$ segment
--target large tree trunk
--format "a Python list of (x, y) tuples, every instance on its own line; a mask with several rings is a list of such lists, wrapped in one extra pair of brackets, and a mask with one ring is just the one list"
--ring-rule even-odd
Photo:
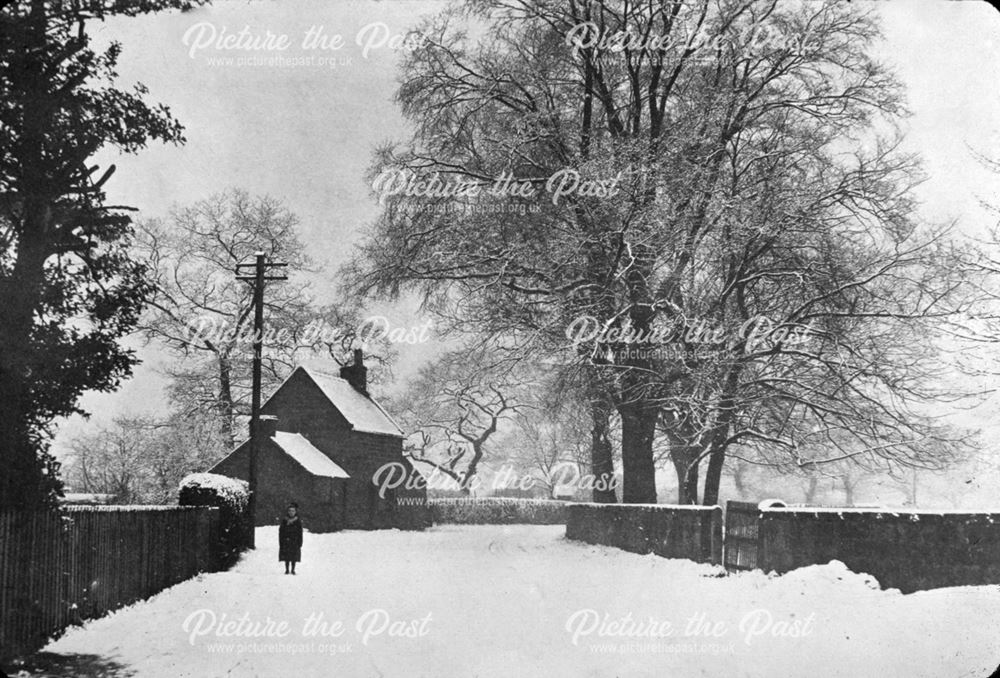
[(691, 443), (695, 435), (688, 422), (682, 418), (665, 414), (667, 425), (665, 431), (670, 447), (670, 456), (677, 478), (678, 487), (677, 492), (677, 503), (683, 505), (698, 503), (699, 449)]
[(698, 455), (688, 454), (672, 455), (674, 465), (678, 480), (678, 486), (677, 503), (683, 505), (698, 503), (698, 490), (699, 464), (696, 460)]
[[(58, 480), (46, 476), (45, 452), (40, 448), (35, 422), (31, 421), (30, 390), (32, 366), (35, 356), (31, 344), (36, 312), (40, 307), (45, 278), (44, 265), (49, 253), (48, 241), (53, 221), (51, 207), (43, 196), (50, 196), (50, 178), (45, 175), (44, 126), (50, 115), (45, 108), (50, 92), (42, 60), (30, 60), (22, 82), (24, 89), (16, 93), (24, 107), (24, 126), (18, 149), (13, 149), (22, 161), (20, 177), (13, 187), (20, 196), (8, 196), (10, 204), (23, 199), (23, 215), (9, 213), (1, 215), (12, 226), (21, 219), (21, 228), (17, 236), (15, 260), (9, 277), (2, 280), (0, 312), (0, 462), (5, 470), (0, 475), (0, 507), (26, 508), (48, 503), (51, 488), (59, 486)], [(43, 48), (46, 42), (47, 17), (45, 3), (36, 0), (32, 3), (30, 29), (22, 35), (22, 48), (27, 52)]]
[(468, 464), (464, 476), (464, 480), (462, 489), (468, 495), (471, 491), (471, 486), (478, 471), (478, 466), (484, 455), (484, 450), (483, 446), (488, 435), (487, 435), (479, 441), (470, 441), (473, 451), (473, 455)]
[(718, 444), (713, 444), (712, 450), (709, 454), (709, 461), (706, 472), (704, 490), (702, 504), (709, 506), (715, 505), (719, 503), (720, 494), (721, 476), (725, 458), (725, 447)]
[(623, 503), (656, 503), (655, 468), (653, 457), (653, 440), (659, 412), (658, 407), (645, 402), (628, 402), (617, 406), (622, 420), (622, 447)]
[(716, 420), (713, 426), (709, 442), (708, 466), (706, 472), (705, 486), (702, 503), (709, 506), (719, 504), (721, 479), (727, 448), (727, 444), (736, 412), (736, 402), (735, 397), (739, 383), (741, 364), (733, 364), (729, 370), (726, 381), (726, 389), (724, 397), (719, 401)]
[(0, 409), (0, 447), (4, 452), (0, 461), (6, 469), (0, 476), (0, 506), (23, 508), (46, 503), (47, 488), (54, 479), (45, 479), (43, 458), (36, 437), (40, 432), (33, 432), (29, 403), (32, 368), (35, 357), (31, 346), (35, 312), (41, 303), (41, 292), (44, 281), (44, 264), (47, 257), (43, 234), (49, 221), (40, 215), (46, 210), (37, 205), (28, 208), (36, 214), (26, 220), (18, 245), (17, 258), (10, 276), (4, 281), (2, 310), (0, 314)]
[(727, 443), (735, 413), (735, 403), (732, 398), (728, 398), (720, 404), (720, 413), (712, 432), (702, 503), (709, 506), (719, 504), (721, 479), (727, 450)]
[(220, 423), (220, 430), (229, 450), (235, 447), (234, 419), (236, 414), (232, 392), (232, 366), (228, 355), (219, 354), (219, 385), (218, 412)]
[(614, 487), (614, 476), (613, 449), (609, 434), (610, 426), (610, 408), (606, 401), (599, 399), (594, 399), (591, 403), (592, 428), (591, 451), (591, 470), (594, 480), (594, 488), (592, 492), (592, 501), (598, 503), (616, 503), (617, 499)]

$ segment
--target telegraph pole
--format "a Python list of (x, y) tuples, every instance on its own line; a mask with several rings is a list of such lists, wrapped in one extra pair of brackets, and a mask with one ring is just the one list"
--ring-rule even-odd
[[(251, 281), (253, 286), (254, 325), (253, 346), (251, 423), (250, 428), (249, 483), (250, 494), (248, 508), (248, 516), (250, 523), (248, 547), (255, 548), (256, 506), (257, 486), (257, 469), (260, 450), (260, 438), (259, 434), (262, 380), (261, 376), (263, 339), (263, 297), (265, 281), (278, 281), (287, 279), (286, 275), (266, 276), (268, 268), (286, 267), (288, 263), (266, 262), (264, 252), (259, 251), (255, 253), (255, 263), (237, 264), (236, 269), (237, 279)], [(241, 269), (253, 267), (253, 275), (241, 275)]]

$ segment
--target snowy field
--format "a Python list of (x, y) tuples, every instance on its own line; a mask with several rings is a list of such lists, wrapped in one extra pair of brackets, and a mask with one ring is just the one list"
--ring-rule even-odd
[(151, 599), (72, 630), (32, 660), (30, 675), (172, 678), (185, 677), (405, 677), (410, 678), (635, 677), (680, 678), (691, 676), (942, 678), (990, 675), (1000, 662), (1000, 587), (953, 588), (907, 595), (873, 589), (870, 579), (833, 564), (770, 578), (755, 572), (723, 577), (717, 568), (565, 541), (562, 526), (444, 526), (422, 533), (389, 531), (307, 535), (297, 576), (285, 576), (276, 556), (276, 527), (258, 530), (258, 548), (230, 572), (205, 575), (169, 589)]

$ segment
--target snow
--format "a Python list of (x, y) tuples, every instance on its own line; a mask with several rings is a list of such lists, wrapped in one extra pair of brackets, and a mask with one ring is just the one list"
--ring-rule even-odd
[(313, 367), (300, 366), (298, 369), (305, 371), (331, 402), (357, 431), (402, 437), (402, 430), (376, 402), (360, 393), (344, 379), (321, 371)]
[(302, 434), (277, 431), (273, 437), (274, 441), (284, 452), (311, 474), (318, 476), (333, 478), (350, 478), (349, 474), (321, 451), (315, 448)]
[(72, 505), (91, 504), (108, 504), (113, 500), (115, 495), (111, 494), (95, 493), (66, 493), (59, 499), (60, 503)]
[(625, 504), (619, 504), (592, 502), (573, 502), (568, 505), (588, 506), (589, 507), (630, 509), (635, 508), (647, 508), (677, 510), (709, 511), (721, 508), (719, 505), (689, 505), (648, 503), (642, 504), (633, 503)]
[(249, 484), (245, 481), (211, 473), (193, 473), (183, 478), (179, 487), (195, 487), (211, 489), (218, 495), (226, 498), (228, 504), (239, 507), (245, 505), (249, 499)]
[(762, 512), (787, 513), (807, 513), (816, 515), (834, 513), (840, 514), (849, 513), (859, 513), (898, 516), (902, 515), (960, 515), (974, 517), (992, 517), (1000, 515), (996, 508), (979, 510), (963, 509), (922, 509), (887, 507), (874, 508), (868, 507), (796, 507), (791, 506), (785, 507), (762, 508)]
[[(907, 678), (990, 675), (1000, 660), (1000, 642), (995, 625), (1000, 603), (1000, 587), (962, 587), (901, 595), (897, 590), (881, 591), (870, 576), (851, 572), (840, 562), (803, 568), (780, 577), (754, 572), (725, 576), (718, 567), (566, 541), (563, 526), (440, 526), (424, 532), (377, 531), (306, 535), (298, 576), (284, 576), (276, 555), (276, 527), (259, 528), (256, 549), (229, 572), (202, 575), (115, 614), (70, 631), (45, 649), (48, 662), (62, 665), (60, 676), (91, 675), (73, 667), (81, 661), (118, 667), (101, 675), (157, 678), (234, 676), (463, 678), (509, 678), (517, 676), (662, 678), (787, 676)], [(306, 634), (308, 619), (315, 634), (325, 622), (338, 636)], [(285, 637), (268, 636), (285, 629)]]

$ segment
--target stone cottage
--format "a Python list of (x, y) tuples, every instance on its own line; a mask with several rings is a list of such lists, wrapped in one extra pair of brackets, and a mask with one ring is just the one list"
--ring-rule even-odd
[[(354, 352), (354, 364), (341, 368), (339, 376), (299, 365), (262, 406), (260, 454), (258, 460), (258, 492), (256, 512), (257, 525), (275, 524), (291, 501), (298, 503), (304, 523), (311, 531), (329, 531), (341, 529), (420, 528), (426, 525), (426, 490), (422, 479), (403, 453), (403, 432), (367, 391), (367, 371), (360, 348)], [(210, 472), (245, 480), (249, 479), (249, 439), (211, 468)], [(384, 478), (392, 482), (377, 485)]]

